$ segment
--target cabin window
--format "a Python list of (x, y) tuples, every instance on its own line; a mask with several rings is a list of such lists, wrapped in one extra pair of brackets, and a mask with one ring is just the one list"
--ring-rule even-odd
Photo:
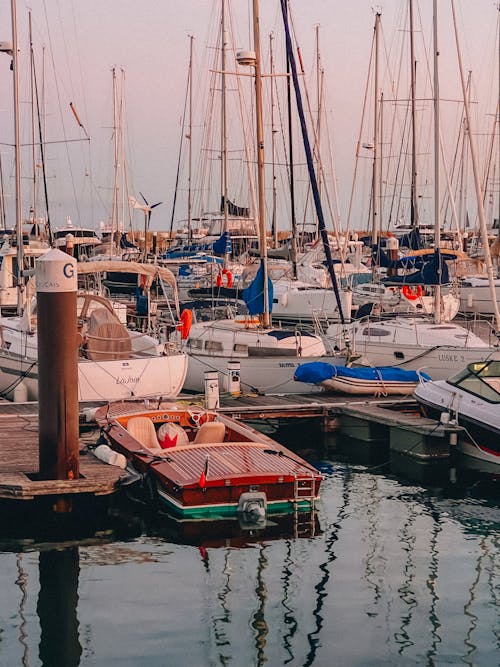
[(192, 348), (190, 349), (202, 349), (203, 347), (203, 342), (202, 340), (194, 339), (189, 339), (188, 341), (188, 345)]
[(234, 352), (243, 353), (248, 353), (248, 345), (235, 343), (237, 344), (234, 344), (233, 349)]
[(367, 336), (375, 336), (380, 337), (387, 336), (391, 335), (389, 331), (378, 328), (372, 327), (367, 327), (362, 331), (362, 335)]
[(397, 359), (404, 359), (405, 357), (404, 353), (400, 351), (395, 351), (394, 353), (394, 357)]
[(205, 350), (210, 351), (218, 352), (222, 352), (223, 348), (222, 342), (218, 341), (206, 341), (205, 344)]

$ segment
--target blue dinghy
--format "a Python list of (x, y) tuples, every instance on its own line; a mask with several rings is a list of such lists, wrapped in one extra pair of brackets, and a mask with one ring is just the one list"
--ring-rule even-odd
[(300, 365), (295, 371), (294, 380), (322, 386), (325, 390), (334, 392), (361, 395), (407, 395), (411, 394), (419, 382), (431, 380), (430, 376), (420, 371), (412, 371), (394, 367), (361, 367), (355, 368), (330, 364), (323, 362), (311, 362)]

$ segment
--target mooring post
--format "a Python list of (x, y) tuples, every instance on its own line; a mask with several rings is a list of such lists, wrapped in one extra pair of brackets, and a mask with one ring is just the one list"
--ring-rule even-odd
[(241, 396), (241, 361), (228, 361), (227, 366), (227, 372), (225, 378), (225, 390), (233, 396)]
[(62, 251), (54, 249), (37, 259), (35, 267), (37, 292), (38, 370), (39, 437), (39, 461), (40, 479), (70, 480), (79, 478), (78, 372), (77, 343), (77, 261)]
[(205, 371), (204, 374), (205, 403), (205, 407), (211, 411), (220, 407), (219, 396), (219, 386), (218, 371)]

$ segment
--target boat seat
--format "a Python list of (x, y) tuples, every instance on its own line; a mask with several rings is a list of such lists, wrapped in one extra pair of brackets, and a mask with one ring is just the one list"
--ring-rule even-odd
[(129, 418), (127, 425), (127, 430), (130, 434), (133, 437), (146, 448), (154, 452), (161, 452), (162, 450), (158, 442), (156, 431), (153, 422), (148, 417), (140, 416)]
[(189, 439), (187, 434), (183, 428), (178, 424), (170, 422), (168, 422), (161, 425), (157, 432), (158, 443), (162, 449), (178, 446), (187, 445), (189, 444)]
[(223, 423), (215, 421), (210, 422), (206, 422), (202, 424), (197, 432), (193, 442), (197, 444), (220, 443), (224, 442), (225, 432), (225, 427)]

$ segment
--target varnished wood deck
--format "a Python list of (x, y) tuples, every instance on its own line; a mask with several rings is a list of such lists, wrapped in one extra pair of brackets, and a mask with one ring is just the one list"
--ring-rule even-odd
[(0, 498), (9, 499), (30, 500), (38, 496), (77, 494), (108, 495), (114, 492), (121, 477), (126, 475), (125, 470), (103, 463), (85, 449), (85, 445), (81, 440), (80, 447), (80, 480), (58, 480), (38, 481), (29, 477), (38, 474), (38, 419), (37, 415), (19, 414), (5, 415), (0, 415)]

